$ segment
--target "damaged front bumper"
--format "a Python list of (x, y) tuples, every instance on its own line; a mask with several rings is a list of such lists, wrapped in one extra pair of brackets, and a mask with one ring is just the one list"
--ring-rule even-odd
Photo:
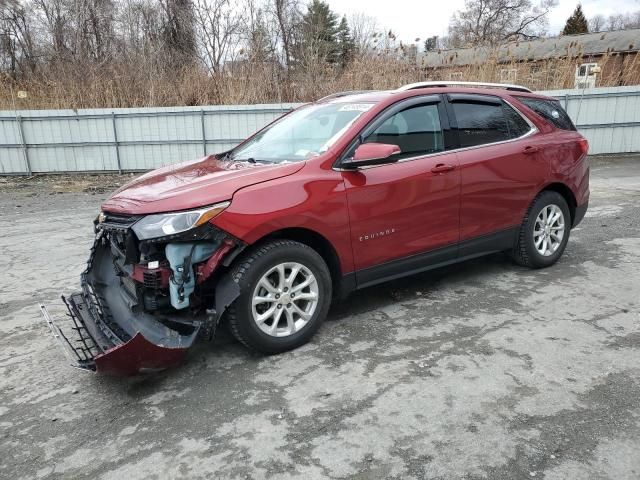
[[(132, 266), (126, 264), (125, 252), (120, 251), (106, 232), (98, 231), (86, 269), (81, 276), (81, 291), (62, 298), (67, 310), (67, 319), (54, 320), (44, 305), (39, 306), (43, 317), (73, 366), (85, 370), (114, 375), (130, 375), (173, 367), (183, 363), (187, 351), (195, 341), (199, 333), (205, 331), (212, 337), (222, 312), (237, 296), (239, 292), (237, 285), (225, 276), (216, 280), (214, 299), (209, 306), (202, 304), (199, 308), (176, 310), (169, 306), (150, 311), (145, 295), (146, 286), (135, 282)], [(230, 250), (230, 244), (221, 242), (219, 248), (211, 257), (216, 262)], [(210, 274), (205, 267), (212, 268), (211, 261), (193, 270), (193, 276), (204, 271)], [(207, 289), (214, 288), (207, 284)]]
[(125, 342), (118, 338), (113, 341), (107, 340), (101, 330), (109, 328), (100, 320), (93, 317), (82, 293), (76, 293), (67, 298), (63, 296), (62, 299), (68, 309), (69, 320), (71, 324), (66, 334), (59, 324), (52, 319), (44, 305), (40, 305), (41, 312), (53, 335), (58, 341), (72, 366), (79, 369), (101, 373), (126, 376), (144, 372), (160, 370), (180, 365), (184, 360), (186, 352), (197, 336), (197, 329), (191, 335), (181, 338), (178, 346), (164, 346), (153, 343), (139, 332)]

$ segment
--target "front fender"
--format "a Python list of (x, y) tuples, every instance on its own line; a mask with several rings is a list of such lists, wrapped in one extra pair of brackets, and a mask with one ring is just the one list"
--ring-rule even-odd
[(306, 167), (295, 175), (246, 187), (236, 192), (229, 207), (212, 221), (217, 227), (248, 244), (252, 244), (272, 233), (289, 228), (301, 228), (312, 231), (322, 236), (331, 244), (338, 255), (341, 271), (345, 274), (354, 270), (346, 191), (341, 173), (314, 167)]

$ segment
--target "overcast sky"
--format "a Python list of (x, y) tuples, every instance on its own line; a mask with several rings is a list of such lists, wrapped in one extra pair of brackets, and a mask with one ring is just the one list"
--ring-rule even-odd
[[(340, 14), (350, 14), (356, 12), (362, 12), (377, 19), (379, 26), (391, 29), (402, 41), (411, 42), (416, 38), (424, 39), (434, 35), (442, 36), (446, 35), (449, 21), (455, 11), (464, 7), (464, 0), (327, 0), (333, 10)], [(600, 13), (606, 17), (612, 14), (640, 10), (640, 0), (582, 0), (583, 11), (588, 18)], [(563, 28), (567, 18), (571, 15), (579, 1), (573, 0), (559, 0), (557, 5), (549, 14), (549, 33), (556, 34)]]

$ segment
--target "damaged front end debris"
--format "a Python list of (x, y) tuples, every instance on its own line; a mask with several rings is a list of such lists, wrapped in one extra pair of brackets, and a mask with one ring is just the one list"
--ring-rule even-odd
[(42, 304), (41, 311), (52, 332), (64, 349), (73, 366), (100, 373), (127, 375), (173, 367), (183, 362), (187, 350), (201, 333), (212, 339), (221, 315), (239, 294), (239, 288), (226, 273), (226, 266), (244, 247), (243, 243), (206, 222), (185, 231), (141, 240), (133, 227), (145, 217), (102, 213), (96, 223), (96, 235), (86, 269), (81, 276), (81, 291), (62, 298), (68, 312), (67, 327), (54, 320)]

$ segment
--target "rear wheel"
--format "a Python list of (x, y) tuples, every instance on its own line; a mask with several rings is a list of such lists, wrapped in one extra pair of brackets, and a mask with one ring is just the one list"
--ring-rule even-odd
[(521, 265), (533, 268), (543, 268), (554, 264), (562, 255), (568, 241), (571, 227), (571, 218), (568, 206), (564, 198), (559, 193), (552, 191), (543, 191), (533, 201), (521, 225), (517, 243), (511, 253), (515, 261)]
[(277, 240), (263, 244), (252, 251), (234, 268), (232, 273), (234, 280), (240, 287), (240, 295), (229, 309), (228, 315), (231, 331), (238, 340), (250, 349), (269, 354), (283, 352), (300, 346), (307, 342), (319, 328), (329, 309), (331, 297), (331, 279), (328, 267), (320, 255), (311, 248), (301, 243), (288, 240)]

